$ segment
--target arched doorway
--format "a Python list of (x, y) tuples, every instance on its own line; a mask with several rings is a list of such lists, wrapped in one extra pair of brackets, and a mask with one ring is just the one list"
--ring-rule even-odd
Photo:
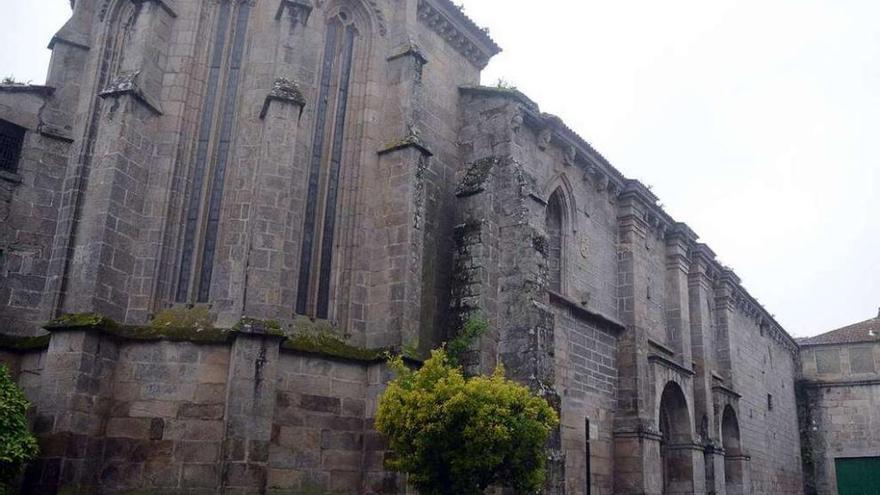
[(725, 453), (725, 487), (727, 495), (738, 495), (743, 493), (743, 454), (740, 441), (740, 434), (737, 417), (733, 408), (729, 405), (725, 407), (722, 418), (721, 430), (722, 436), (722, 443)]
[(693, 448), (692, 427), (685, 396), (680, 386), (674, 382), (669, 382), (665, 387), (661, 397), (659, 413), (659, 427), (661, 435), (660, 450), (662, 481), (662, 491), (663, 495), (693, 493), (693, 461), (692, 456)]

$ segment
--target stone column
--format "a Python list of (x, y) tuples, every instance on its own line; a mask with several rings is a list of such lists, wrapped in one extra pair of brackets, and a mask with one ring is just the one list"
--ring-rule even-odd
[(230, 361), (226, 403), (225, 424), (222, 464), (221, 492), (240, 495), (266, 493), (268, 455), (273, 420), (280, 346), (282, 338), (267, 333), (260, 323), (244, 323), (233, 345)]
[(712, 372), (715, 368), (712, 314), (709, 307), (714, 304), (714, 294), (712, 277), (715, 264), (715, 255), (705, 244), (696, 244), (692, 251), (688, 279), (690, 310), (690, 328), (695, 375), (694, 380), (694, 400), (695, 422), (699, 427), (705, 449), (704, 460), (706, 467), (706, 493), (724, 494), (724, 454), (720, 446), (719, 429), (714, 409)]
[(733, 478), (739, 480), (735, 482), (725, 481), (726, 495), (748, 495), (750, 492), (750, 473), (749, 467), (750, 457), (740, 452), (731, 452), (726, 454), (724, 460), (724, 464), (728, 472), (734, 474)]
[(686, 225), (679, 222), (667, 235), (666, 314), (666, 320), (672, 334), (671, 344), (676, 353), (676, 357), (684, 367), (690, 369), (693, 365), (688, 281), (689, 267), (689, 253), (697, 238), (696, 234)]
[(34, 425), (34, 431), (40, 442), (40, 458), (29, 466), (24, 483), (24, 493), (54, 493), (64, 487), (72, 493), (88, 493), (97, 489), (102, 459), (104, 426), (111, 399), (111, 377), (116, 366), (117, 349), (115, 344), (102, 338), (100, 330), (104, 320), (92, 317), (47, 327), (51, 334), (49, 347), (44, 358), (45, 367), (40, 378), (42, 383), (34, 403), (37, 414)]
[(715, 302), (717, 317), (717, 340), (715, 344), (717, 351), (717, 366), (728, 387), (735, 389), (734, 382), (734, 374), (732, 368), (733, 351), (730, 335), (733, 323), (733, 319), (736, 308), (736, 294), (741, 281), (732, 270), (724, 269), (721, 273), (720, 280), (716, 290)]
[(648, 347), (647, 328), (648, 324), (646, 255), (645, 244), (649, 229), (647, 221), (647, 206), (655, 202), (656, 198), (645, 186), (635, 181), (629, 181), (620, 196), (618, 213), (619, 231), (618, 274), (619, 282), (618, 289), (619, 313), (627, 329), (619, 338), (619, 375), (618, 407), (615, 413), (614, 452), (615, 460), (614, 479), (615, 493), (626, 494), (661, 493), (662, 478), (658, 468), (660, 464), (660, 434), (653, 426), (656, 422), (650, 398), (655, 392), (647, 359)]
[[(392, 112), (388, 117), (386, 144), (379, 152), (378, 169), (382, 177), (380, 182), (381, 192), (371, 200), (383, 214), (376, 225), (369, 241), (377, 243), (376, 252), (378, 259), (371, 260), (375, 273), (370, 290), (369, 321), (366, 337), (366, 347), (398, 346), (426, 351), (435, 345), (433, 322), (423, 317), (424, 305), (431, 301), (422, 301), (425, 245), (426, 199), (427, 175), (432, 174), (431, 161), (432, 153), (422, 141), (419, 132), (422, 70), (427, 61), (415, 45), (407, 45), (387, 59), (390, 83), (386, 97)], [(359, 316), (354, 308), (362, 302), (352, 300), (352, 318), (356, 320)]]
[(67, 177), (51, 270), (50, 291), (60, 297), (52, 302), (52, 313), (97, 312), (118, 321), (126, 321), (128, 314), (130, 279), (134, 273), (138, 247), (144, 240), (141, 235), (145, 198), (157, 133), (156, 118), (162, 114), (158, 99), (164, 73), (161, 63), (165, 60), (171, 23), (175, 15), (166, 2), (151, 0), (138, 6), (128, 45), (116, 53), (117, 73), (109, 75), (111, 56), (99, 62), (101, 75), (97, 80), (100, 100), (90, 106), (91, 117), (81, 143), (81, 150), (71, 157), (73, 164)]
[(53, 37), (49, 44), (52, 54), (48, 71), (46, 85), (57, 89), (43, 112), (40, 132), (67, 140), (72, 141), (75, 123), (80, 101), (82, 81), (82, 69), (86, 66), (92, 43), (91, 37), (92, 21), (96, 17), (95, 8), (96, 0), (80, 0), (75, 3), (72, 16)]
[(241, 205), (248, 210), (243, 290), (241, 294), (241, 316), (268, 319), (288, 319), (295, 303), (295, 274), (297, 246), (293, 241), (291, 233), (300, 226), (300, 217), (293, 212), (293, 193), (296, 174), (295, 154), (300, 118), (305, 101), (296, 83), (280, 77), (267, 97), (260, 115), (263, 122), (262, 138), (250, 205)]

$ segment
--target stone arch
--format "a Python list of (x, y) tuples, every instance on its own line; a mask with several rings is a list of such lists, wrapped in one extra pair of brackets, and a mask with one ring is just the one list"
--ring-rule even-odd
[(721, 424), (721, 432), (722, 446), (725, 452), (725, 461), (724, 465), (726, 494), (730, 495), (735, 495), (743, 493), (743, 483), (744, 477), (742, 461), (743, 457), (738, 419), (735, 410), (728, 404), (724, 409)]
[(692, 456), (693, 442), (692, 425), (686, 397), (680, 385), (674, 381), (669, 381), (664, 387), (661, 397), (658, 416), (658, 425), (661, 437), (660, 448), (660, 458), (662, 478), (662, 494), (668, 494), (693, 493), (694, 469)]

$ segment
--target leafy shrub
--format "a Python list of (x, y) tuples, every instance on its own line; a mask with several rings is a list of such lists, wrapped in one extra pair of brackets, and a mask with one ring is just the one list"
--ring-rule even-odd
[(0, 365), (0, 494), (4, 493), (4, 486), (13, 480), (20, 472), (24, 464), (34, 459), (38, 453), (37, 441), (29, 431), (26, 416), (29, 405), (22, 392), (14, 382), (5, 366)]
[(410, 483), (424, 495), (478, 495), (491, 485), (513, 488), (517, 493), (533, 493), (542, 487), (545, 475), (545, 444), (551, 431), (558, 423), (557, 414), (545, 400), (532, 394), (528, 388), (505, 378), (501, 366), (490, 376), (465, 377), (461, 368), (452, 363), (445, 350), (441, 349), (434, 352), (418, 371), (410, 370), (399, 357), (390, 362), (398, 375), (380, 398), (376, 420), (376, 428), (388, 438), (392, 456), (387, 463), (389, 469), (408, 473)]

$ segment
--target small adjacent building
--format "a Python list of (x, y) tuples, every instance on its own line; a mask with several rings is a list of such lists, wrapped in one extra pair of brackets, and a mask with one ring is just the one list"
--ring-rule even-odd
[(877, 317), (800, 341), (802, 374), (799, 393), (806, 494), (853, 494), (880, 493), (880, 312)]

